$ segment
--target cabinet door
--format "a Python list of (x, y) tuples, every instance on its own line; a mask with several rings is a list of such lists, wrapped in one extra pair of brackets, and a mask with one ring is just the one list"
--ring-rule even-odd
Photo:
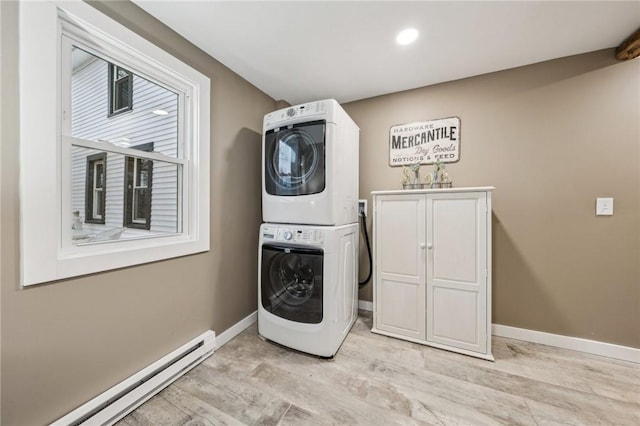
[(487, 345), (487, 197), (486, 193), (467, 193), (429, 194), (427, 198), (427, 341), (436, 344), (476, 352), (487, 353)]
[(375, 283), (374, 292), (375, 314), (374, 329), (424, 341), (425, 337), (425, 227), (424, 217), (425, 207), (425, 194), (415, 195), (392, 195), (376, 196), (374, 216), (375, 227), (374, 231), (375, 261)]

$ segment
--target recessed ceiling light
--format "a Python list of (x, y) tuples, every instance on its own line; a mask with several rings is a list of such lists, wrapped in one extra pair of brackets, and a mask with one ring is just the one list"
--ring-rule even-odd
[(153, 114), (162, 115), (168, 115), (168, 112), (165, 110), (161, 109), (157, 109), (151, 112), (155, 113)]
[(402, 45), (406, 45), (411, 43), (415, 41), (416, 40), (418, 36), (418, 32), (417, 30), (413, 28), (409, 28), (402, 31), (396, 36), (396, 40), (398, 44)]

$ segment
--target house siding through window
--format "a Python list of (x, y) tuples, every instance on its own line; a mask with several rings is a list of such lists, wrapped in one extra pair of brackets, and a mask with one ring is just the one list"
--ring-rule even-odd
[[(108, 65), (106, 61), (94, 59), (74, 71), (72, 78), (72, 107), (73, 113), (72, 134), (79, 138), (122, 143), (125, 136), (132, 147), (153, 142), (154, 151), (173, 157), (177, 157), (178, 107), (176, 94), (137, 75), (133, 75), (133, 107), (131, 111), (109, 117)], [(156, 161), (153, 165), (153, 189), (151, 201), (151, 221), (149, 230), (153, 232), (172, 233), (178, 232), (178, 173), (176, 165)], [(107, 153), (106, 167), (105, 224), (85, 224), (85, 229), (99, 232), (106, 229), (124, 227), (125, 157), (119, 154)], [(75, 146), (72, 152), (72, 211), (78, 210), (84, 212), (87, 157), (100, 151)], [(156, 115), (151, 112), (159, 108), (168, 111), (167, 115)]]

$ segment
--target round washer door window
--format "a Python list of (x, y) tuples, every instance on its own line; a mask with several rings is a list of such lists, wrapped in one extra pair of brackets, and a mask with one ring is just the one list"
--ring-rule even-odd
[(270, 246), (263, 246), (262, 254), (261, 293), (262, 305), (268, 311), (276, 315), (293, 321), (307, 323), (320, 323), (322, 319), (322, 250), (304, 250), (294, 251), (294, 249)]
[(299, 306), (305, 303), (312, 297), (314, 290), (314, 272), (309, 262), (304, 262), (299, 254), (289, 253), (280, 253), (275, 258), (270, 269), (270, 278), (271, 290), (282, 302), (291, 306)]

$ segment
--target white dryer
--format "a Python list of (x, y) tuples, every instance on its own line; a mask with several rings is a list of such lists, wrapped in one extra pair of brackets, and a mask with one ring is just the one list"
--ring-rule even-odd
[(262, 154), (262, 205), (264, 222), (324, 225), (339, 225), (358, 222), (358, 200), (359, 128), (335, 100), (323, 100), (299, 105), (269, 113), (264, 118)]
[(264, 224), (260, 227), (258, 306), (258, 332), (262, 337), (296, 350), (323, 357), (334, 356), (357, 318), (357, 282), (358, 224), (338, 226), (311, 226), (280, 224)]

